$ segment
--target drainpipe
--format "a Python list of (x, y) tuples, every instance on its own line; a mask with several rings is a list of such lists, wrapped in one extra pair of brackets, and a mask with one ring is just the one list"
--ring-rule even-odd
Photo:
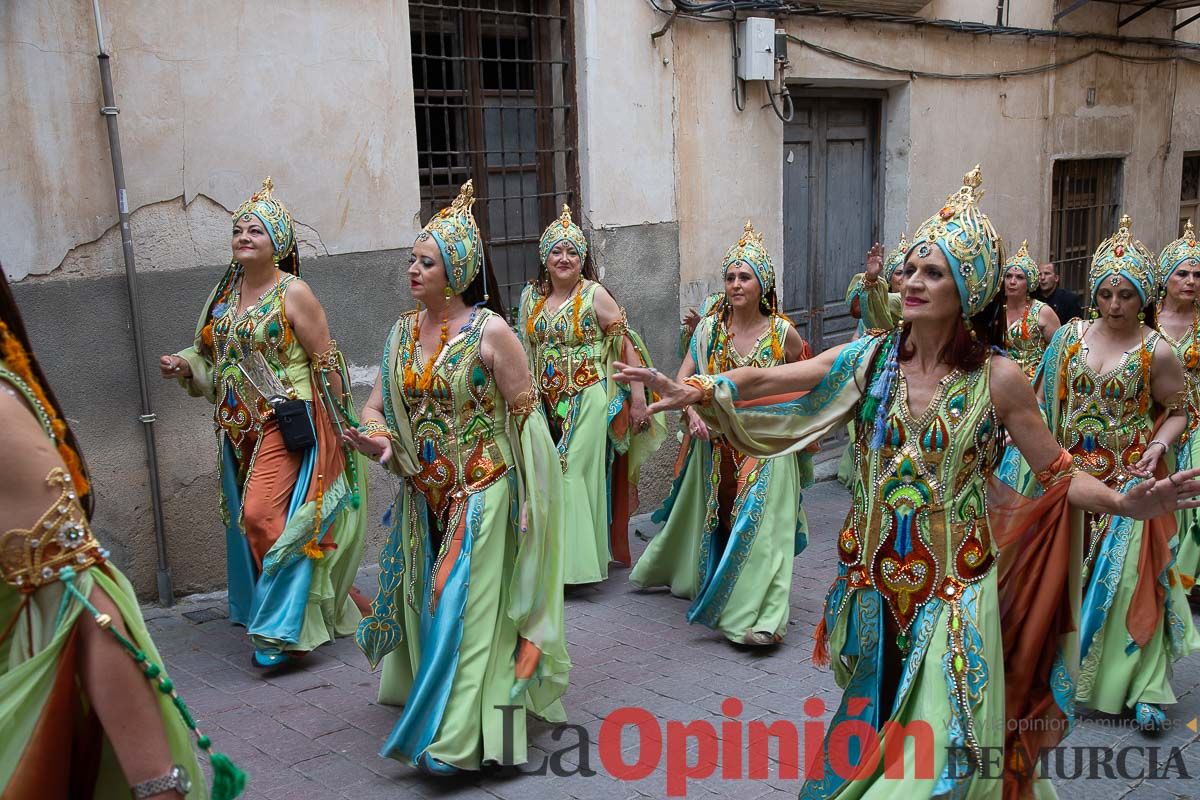
[(1005, 26), (1004, 16), (1005, 10), (1005, 0), (997, 0), (997, 17), (996, 26)]
[(119, 112), (116, 106), (111, 76), (110, 58), (105, 48), (99, 0), (92, 0), (99, 50), (98, 57), (103, 99), (103, 105), (100, 110), (106, 121), (119, 217), (120, 229), (140, 394), (141, 412), (139, 419), (143, 426), (153, 514), (158, 565), (157, 570), (159, 604), (170, 607), (174, 602), (173, 585), (167, 558), (157, 454), (153, 424), (157, 420), (151, 406), (143, 344), (138, 289), (122, 155), (116, 116)]

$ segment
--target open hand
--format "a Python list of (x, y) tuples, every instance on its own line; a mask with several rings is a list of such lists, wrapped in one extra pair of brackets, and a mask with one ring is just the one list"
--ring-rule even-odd
[(866, 265), (865, 274), (868, 280), (873, 280), (878, 278), (882, 273), (884, 265), (884, 250), (881, 244), (877, 242), (868, 250), (866, 257)]
[(613, 379), (624, 384), (640, 382), (661, 398), (648, 406), (647, 411), (650, 415), (663, 411), (680, 409), (697, 402), (702, 398), (702, 393), (694, 387), (670, 379), (656, 369), (628, 365), (621, 362), (615, 362)]
[(1178, 510), (1200, 507), (1200, 500), (1196, 499), (1200, 492), (1200, 480), (1195, 480), (1200, 474), (1200, 467), (1171, 474), (1165, 479), (1159, 480), (1151, 478), (1136, 485), (1123, 495), (1123, 504), (1122, 515), (1141, 520), (1146, 520), (1170, 514)]
[(699, 323), (701, 318), (696, 308), (692, 308), (687, 311), (680, 324), (690, 333), (693, 333)]

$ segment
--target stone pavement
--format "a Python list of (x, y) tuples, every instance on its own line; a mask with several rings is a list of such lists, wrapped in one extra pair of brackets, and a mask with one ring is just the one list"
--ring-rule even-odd
[[(349, 638), (308, 656), (301, 668), (264, 674), (251, 667), (251, 649), (241, 630), (228, 624), (223, 595), (193, 597), (168, 610), (147, 608), (148, 623), (177, 684), (217, 749), (227, 753), (251, 775), (247, 799), (302, 800), (440, 797), (516, 800), (666, 797), (666, 746), (656, 767), (639, 780), (616, 780), (603, 766), (597, 751), (602, 718), (620, 706), (639, 706), (657, 717), (664, 732), (668, 722), (708, 721), (722, 732), (722, 703), (728, 695), (740, 699), (743, 769), (750, 767), (745, 744), (750, 720), (814, 723), (803, 706), (814, 695), (824, 702), (826, 723), (841, 696), (830, 673), (810, 664), (811, 636), (835, 564), (834, 537), (847, 509), (847, 495), (836, 482), (823, 482), (804, 493), (812, 538), (808, 550), (797, 558), (791, 601), (792, 617), (786, 642), (771, 654), (736, 647), (708, 629), (685, 624), (687, 603), (662, 592), (638, 592), (628, 583), (626, 570), (615, 570), (607, 584), (568, 590), (566, 621), (572, 661), (571, 686), (564, 700), (570, 722), (585, 729), (590, 745), (585, 766), (596, 772), (589, 778), (576, 773), (581, 761), (578, 730), (564, 730), (558, 739), (551, 727), (531, 720), (531, 765), (541, 764), (552, 752), (560, 774), (526, 775), (510, 769), (488, 775), (433, 779), (377, 754), (399, 711), (374, 702), (378, 682)], [(1161, 763), (1172, 747), (1184, 747), (1182, 759), (1193, 780), (1128, 780), (1118, 777), (1081, 780), (1058, 783), (1060, 797), (1094, 799), (1200, 797), (1200, 737), (1185, 724), (1200, 714), (1200, 654), (1176, 665), (1174, 686), (1181, 702), (1169, 711), (1174, 726), (1152, 742), (1119, 718), (1085, 719), (1066, 742), (1079, 747), (1157, 746)], [(781, 777), (774, 744), (766, 780), (722, 779), (720, 767), (712, 777), (686, 783), (687, 798), (795, 798), (801, 782)], [(634, 764), (638, 755), (633, 729), (627, 726), (622, 742), (625, 763)], [(1145, 765), (1148, 751), (1132, 755), (1126, 773)], [(358, 585), (371, 594), (373, 569), (361, 572)], [(687, 754), (688, 764), (698, 763), (694, 741)], [(649, 738), (643, 755), (652, 755), (656, 742)], [(652, 530), (646, 518), (639, 518), (641, 531)], [(635, 536), (635, 558), (645, 545)]]

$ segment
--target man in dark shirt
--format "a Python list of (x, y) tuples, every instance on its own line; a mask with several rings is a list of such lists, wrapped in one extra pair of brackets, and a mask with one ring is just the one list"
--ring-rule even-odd
[(1063, 288), (1059, 287), (1059, 277), (1056, 265), (1052, 263), (1042, 263), (1039, 268), (1040, 289), (1036, 296), (1051, 307), (1059, 318), (1060, 322), (1064, 324), (1073, 318), (1084, 318), (1084, 313), (1081, 301), (1078, 295)]

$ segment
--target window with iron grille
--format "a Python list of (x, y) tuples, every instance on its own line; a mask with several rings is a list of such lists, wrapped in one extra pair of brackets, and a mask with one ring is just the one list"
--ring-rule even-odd
[(1073, 291), (1084, 291), (1092, 255), (1101, 242), (1115, 231), (1118, 219), (1122, 159), (1113, 158), (1056, 161), (1053, 166), (1050, 259), (1057, 265), (1062, 286)]
[(537, 243), (542, 230), (557, 216), (564, 202), (578, 210), (577, 132), (572, 0), (410, 0), (415, 117), (422, 219), (426, 220), (454, 199), (461, 184), (473, 177), (478, 200), (474, 208), (505, 308), (516, 306), (522, 285), (538, 273)]
[(1182, 172), (1178, 235), (1182, 235), (1186, 221), (1191, 220), (1194, 225), (1200, 224), (1200, 153), (1192, 152), (1184, 153)]

